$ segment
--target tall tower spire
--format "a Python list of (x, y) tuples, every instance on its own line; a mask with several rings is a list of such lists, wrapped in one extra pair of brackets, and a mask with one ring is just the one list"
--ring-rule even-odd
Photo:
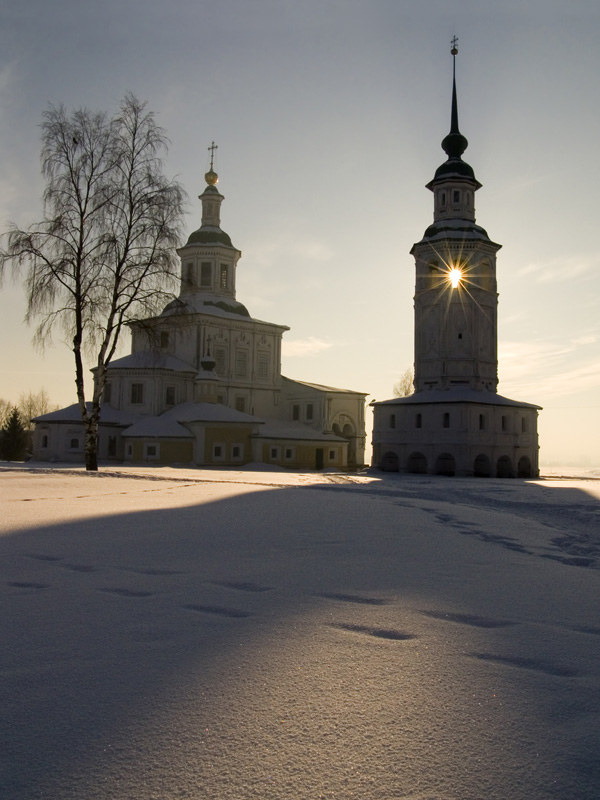
[(483, 228), (475, 224), (474, 194), (482, 185), (476, 180), (472, 167), (460, 158), (469, 143), (459, 130), (456, 75), (457, 38), (452, 39), (453, 77), (450, 133), (441, 141), (448, 158), (436, 171), (433, 180), (426, 186), (434, 193), (434, 223), (427, 228), (422, 239), (410, 250), (416, 260), (415, 327), (415, 385), (418, 391), (432, 388), (447, 389), (460, 386), (495, 392), (497, 387), (497, 307), (495, 254), (500, 246), (492, 242)]
[(450, 133), (442, 140), (442, 147), (450, 159), (459, 159), (468, 147), (468, 140), (460, 133), (458, 119), (458, 109), (456, 85), (456, 56), (458, 52), (457, 44), (458, 40), (456, 36), (453, 36), (451, 53), (453, 57), (453, 77), (452, 100)]

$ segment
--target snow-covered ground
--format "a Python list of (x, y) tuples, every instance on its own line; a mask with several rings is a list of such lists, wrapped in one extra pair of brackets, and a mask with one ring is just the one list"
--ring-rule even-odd
[(600, 621), (598, 614), (600, 567), (600, 480), (554, 477), (536, 481), (498, 481), (369, 474), (355, 476), (309, 473), (118, 468), (87, 476), (81, 469), (0, 469), (0, 593), (2, 597), (0, 667), (0, 797), (4, 800), (173, 800), (180, 798), (231, 800), (311, 800), (319, 798), (374, 800), (598, 800), (600, 784)]

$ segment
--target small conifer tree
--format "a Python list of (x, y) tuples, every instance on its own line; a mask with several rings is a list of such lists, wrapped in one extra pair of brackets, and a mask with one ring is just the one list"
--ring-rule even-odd
[(0, 445), (0, 453), (3, 459), (10, 461), (23, 461), (26, 455), (28, 439), (26, 431), (21, 420), (19, 412), (17, 408), (13, 408), (8, 415), (1, 432)]

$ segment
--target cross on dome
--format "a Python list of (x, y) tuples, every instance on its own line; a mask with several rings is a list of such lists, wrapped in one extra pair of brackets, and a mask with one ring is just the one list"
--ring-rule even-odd
[(209, 170), (205, 175), (205, 179), (206, 183), (210, 186), (215, 186), (218, 182), (218, 174), (214, 170), (214, 159), (215, 151), (218, 147), (213, 140), (208, 148), (207, 148), (210, 153), (210, 166)]

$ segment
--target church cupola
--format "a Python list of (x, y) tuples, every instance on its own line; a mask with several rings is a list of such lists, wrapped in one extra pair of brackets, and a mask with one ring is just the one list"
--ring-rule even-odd
[(199, 195), (202, 205), (202, 212), (201, 227), (190, 235), (186, 246), (194, 244), (218, 244), (233, 247), (230, 237), (220, 228), (220, 208), (224, 197), (217, 188), (219, 177), (214, 168), (214, 151), (219, 147), (213, 142), (209, 148), (211, 152), (210, 169), (204, 176), (207, 185), (203, 193)]
[(201, 227), (190, 235), (185, 245), (177, 251), (181, 259), (181, 285), (179, 299), (198, 310), (202, 307), (215, 306), (227, 312), (249, 317), (247, 309), (235, 299), (236, 293), (236, 269), (241, 252), (234, 247), (229, 236), (220, 226), (220, 208), (224, 197), (217, 188), (219, 176), (214, 168), (214, 153), (218, 146), (213, 142), (209, 148), (210, 154), (210, 169), (205, 173), (206, 188), (199, 198), (202, 204)]

